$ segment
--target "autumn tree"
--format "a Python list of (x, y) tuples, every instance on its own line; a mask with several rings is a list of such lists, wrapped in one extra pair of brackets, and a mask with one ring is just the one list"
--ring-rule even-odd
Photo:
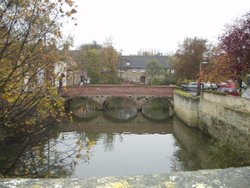
[(193, 80), (197, 79), (197, 78), (199, 74), (199, 68), (200, 62), (205, 61), (204, 57), (207, 56), (209, 47), (207, 40), (195, 37), (196, 38), (186, 38), (183, 42), (183, 43), (179, 45), (179, 48), (173, 58), (173, 64), (175, 71), (176, 78), (180, 80), (188, 79)]
[(221, 49), (217, 47), (214, 47), (213, 52), (208, 64), (203, 68), (205, 71), (205, 80), (207, 80), (211, 82), (219, 83), (220, 82), (224, 82), (232, 78), (232, 73), (230, 69), (228, 67), (228, 62), (230, 62), (231, 61), (229, 57), (225, 53), (221, 53)]
[(104, 44), (104, 46), (102, 52), (102, 77), (105, 83), (115, 84), (117, 82), (118, 74), (117, 68), (118, 64), (118, 53), (114, 47), (113, 48), (113, 44), (112, 39), (108, 38)]
[(48, 118), (52, 119), (57, 117), (62, 113), (61, 109), (63, 102), (58, 96), (54, 85), (55, 75), (53, 75), (53, 69), (57, 60), (58, 42), (61, 37), (61, 33), (60, 29), (61, 25), (60, 21), (62, 17), (71, 17), (76, 11), (72, 0), (1, 0), (0, 3), (0, 88), (0, 128), (21, 128), (25, 130), (32, 129), (33, 125)]
[(242, 81), (250, 72), (250, 12), (248, 12), (248, 13), (244, 15), (239, 19), (235, 20), (233, 24), (231, 25), (227, 25), (225, 30), (223, 34), (219, 37), (220, 43), (219, 42), (219, 47), (221, 50), (220, 57), (225, 57), (219, 59), (218, 64), (219, 65), (227, 64), (227, 66), (221, 72), (222, 74), (229, 73), (230, 77), (239, 81), (239, 85), (241, 85)]

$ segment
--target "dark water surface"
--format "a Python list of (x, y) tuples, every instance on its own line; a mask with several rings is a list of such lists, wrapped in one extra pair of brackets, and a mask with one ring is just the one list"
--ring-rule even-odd
[(215, 141), (195, 129), (189, 128), (177, 118), (173, 117), (169, 117), (168, 109), (164, 108), (150, 110), (148, 106), (144, 112), (149, 112), (150, 116), (144, 114), (135, 112), (130, 106), (123, 109), (119, 108), (112, 108), (107, 111), (98, 111), (90, 105), (79, 105), (71, 111), (75, 114), (74, 122), (70, 121), (62, 123), (57, 126), (52, 130), (36, 136), (32, 138), (25, 138), (19, 141), (13, 140), (0, 145), (0, 174), (5, 177), (80, 177), (103, 176), (114, 176), (165, 173), (175, 171), (220, 168), (249, 165), (246, 161), (249, 156), (242, 153), (236, 152), (229, 147)]

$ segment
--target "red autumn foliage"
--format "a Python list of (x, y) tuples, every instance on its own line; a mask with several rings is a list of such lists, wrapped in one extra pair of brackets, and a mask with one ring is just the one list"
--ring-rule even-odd
[(228, 66), (224, 68), (224, 73), (228, 72), (231, 77), (238, 80), (238, 81), (242, 81), (250, 72), (250, 10), (248, 13), (243, 16), (239, 19), (238, 19), (231, 25), (227, 25), (225, 30), (223, 34), (219, 38), (220, 42), (219, 47), (221, 50), (221, 55), (219, 56), (225, 57), (221, 59), (219, 58), (218, 64), (222, 64), (226, 63)]

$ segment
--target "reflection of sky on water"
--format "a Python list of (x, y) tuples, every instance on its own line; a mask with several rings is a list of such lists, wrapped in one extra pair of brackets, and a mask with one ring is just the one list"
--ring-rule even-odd
[[(197, 130), (184, 125), (181, 121), (176, 118), (171, 121), (153, 121), (144, 118), (141, 123), (139, 114), (133, 120), (133, 126), (130, 126), (127, 121), (114, 123), (107, 119), (101, 119), (104, 125), (88, 123), (96, 120), (94, 119), (83, 122), (71, 122), (64, 125), (59, 125), (58, 129), (54, 131), (51, 137), (41, 142), (39, 139), (43, 140), (42, 137), (37, 137), (37, 142), (32, 141), (25, 148), (22, 154), (19, 153), (21, 144), (16, 144), (0, 145), (0, 175), (3, 172), (1, 168), (11, 166), (9, 161), (15, 162), (17, 156), (21, 156), (15, 166), (12, 166), (7, 175), (11, 176), (17, 171), (21, 176), (28, 167), (28, 173), (33, 173), (30, 177), (80, 177), (103, 176), (114, 176), (165, 173), (182, 170), (195, 170), (213, 168), (222, 168), (236, 166), (243, 163), (244, 156), (239, 153), (233, 154), (228, 152), (229, 150), (224, 151), (220, 148), (213, 150), (212, 148), (218, 145), (208, 137)], [(125, 133), (125, 126), (129, 127), (130, 132)], [(68, 131), (68, 127), (73, 127), (72, 131)], [(214, 155), (216, 158), (211, 159)], [(81, 129), (75, 129), (81, 127)]]
[[(149, 106), (144, 106), (143, 111), (144, 115), (137, 113), (136, 109), (127, 105), (126, 108), (122, 108), (108, 109), (108, 111), (97, 112), (95, 108), (88, 103), (83, 102), (78, 104), (71, 110), (77, 117), (95, 117), (84, 121), (79, 121), (62, 123), (51, 133), (51, 137), (47, 138), (49, 135), (37, 137), (37, 140), (30, 141), (30, 145), (22, 146), (23, 142), (20, 144), (16, 143), (12, 145), (0, 145), (0, 177), (3, 172), (3, 168), (11, 167), (7, 175), (12, 176), (16, 171), (21, 175), (27, 172), (25, 168), (29, 168), (28, 173), (36, 173), (28, 177), (80, 177), (103, 176), (114, 176), (165, 173), (181, 170), (197, 170), (201, 169), (229, 167), (242, 165), (244, 156), (231, 154), (223, 151), (222, 148), (215, 148), (218, 144), (211, 141), (211, 139), (197, 130), (186, 126), (183, 122), (176, 118), (166, 119), (170, 116), (165, 108), (149, 108)], [(15, 166), (11, 166), (11, 162), (15, 161), (20, 154), (20, 158)], [(130, 120), (128, 121), (114, 121), (117, 120)], [(111, 118), (106, 118), (107, 113)], [(26, 148), (22, 151), (22, 147)], [(249, 161), (248, 157), (245, 161)]]
[(125, 175), (148, 174), (157, 173), (165, 173), (171, 171), (171, 165), (170, 160), (177, 148), (174, 144), (175, 140), (171, 134), (160, 135), (158, 134), (147, 135), (129, 134), (122, 134), (118, 135), (113, 135), (112, 150), (105, 150), (106, 145), (105, 140), (105, 134), (102, 137), (92, 149), (93, 154), (88, 163), (83, 163), (80, 161), (75, 170), (73, 176), (78, 177), (105, 176), (110, 176), (114, 175), (118, 176)]

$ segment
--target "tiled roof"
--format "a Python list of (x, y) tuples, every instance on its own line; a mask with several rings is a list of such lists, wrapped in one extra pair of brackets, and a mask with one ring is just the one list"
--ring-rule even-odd
[(170, 68), (170, 62), (168, 60), (167, 56), (121, 56), (120, 59), (119, 68), (124, 67), (127, 63), (127, 65), (130, 64), (127, 68), (136, 69), (144, 69), (146, 67), (147, 63), (153, 60), (155, 60), (159, 62), (165, 68)]

